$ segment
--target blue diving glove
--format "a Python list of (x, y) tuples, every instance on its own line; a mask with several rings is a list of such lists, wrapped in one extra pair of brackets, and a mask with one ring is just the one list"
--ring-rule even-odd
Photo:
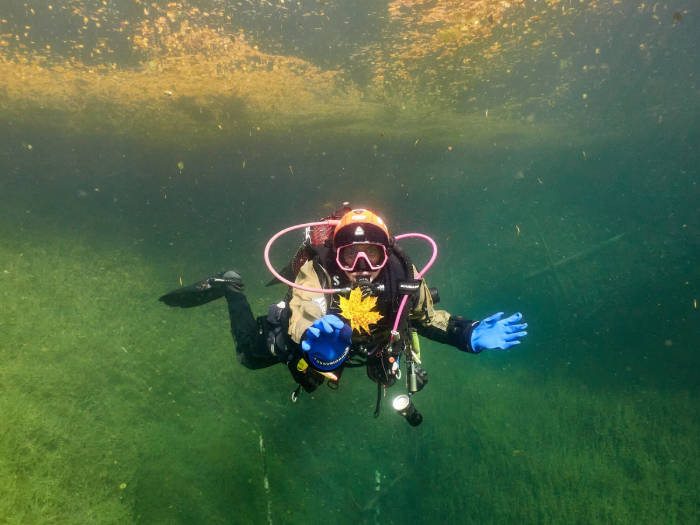
[(333, 370), (342, 364), (348, 355), (351, 339), (352, 329), (337, 316), (330, 314), (316, 320), (306, 331), (302, 339), (301, 346), (313, 366), (320, 370)]
[(520, 338), (524, 337), (527, 333), (524, 329), (528, 327), (527, 323), (518, 323), (522, 318), (522, 313), (516, 313), (504, 319), (500, 319), (504, 314), (502, 311), (483, 319), (473, 330), (471, 336), (471, 344), (473, 349), (478, 352), (484, 349), (506, 349), (518, 344), (520, 344)]

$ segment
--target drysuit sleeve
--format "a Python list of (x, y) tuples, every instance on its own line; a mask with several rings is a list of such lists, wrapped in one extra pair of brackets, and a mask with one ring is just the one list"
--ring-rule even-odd
[[(477, 323), (458, 316), (454, 316), (444, 310), (438, 310), (434, 308), (432, 297), (426, 283), (422, 280), (420, 291), (416, 302), (411, 310), (410, 315), (411, 320), (420, 335), (441, 343), (452, 345), (465, 352), (479, 353), (471, 347), (471, 334)], [(414, 276), (418, 272), (414, 266)]]
[[(315, 321), (325, 315), (327, 308), (325, 295), (321, 293), (310, 292), (293, 288), (291, 299), (289, 303), (291, 313), (289, 323), (289, 334), (291, 338), (295, 343), (300, 344), (302, 336), (307, 329)], [(322, 288), (319, 278), (314, 268), (312, 261), (307, 261), (301, 268), (294, 283), (304, 286), (318, 289)]]

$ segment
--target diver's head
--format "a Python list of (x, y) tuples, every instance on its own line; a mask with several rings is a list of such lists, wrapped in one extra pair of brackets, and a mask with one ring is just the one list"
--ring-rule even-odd
[(354, 284), (363, 279), (373, 281), (385, 265), (388, 259), (388, 250), (390, 246), (390, 239), (389, 232), (383, 220), (371, 211), (364, 209), (355, 209), (342, 216), (334, 231), (333, 238), (333, 247), (335, 251), (337, 264)]

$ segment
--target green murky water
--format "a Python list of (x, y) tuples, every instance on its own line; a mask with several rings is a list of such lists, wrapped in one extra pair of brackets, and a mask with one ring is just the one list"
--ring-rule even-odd
[[(698, 93), (697, 9), (690, 3), (513, 3), (514, 11), (484, 4), (458, 24), (437, 15), (435, 2), (197, 2), (178, 7), (130, 2), (66, 2), (63, 7), (15, 3), (1, 7), (4, 72), (17, 73), (0, 79), (0, 320), (0, 523), (601, 523), (694, 523), (698, 521), (699, 322)], [(374, 420), (375, 386), (361, 370), (348, 370), (336, 391), (324, 387), (292, 404), (288, 398), (295, 384), (283, 366), (252, 372), (236, 363), (223, 301), (190, 310), (170, 310), (156, 300), (161, 293), (230, 267), (240, 271), (257, 315), (285, 292), (269, 287), (261, 253), (270, 235), (286, 226), (319, 218), (343, 200), (382, 212), (394, 233), (420, 231), (435, 237), (441, 253), (426, 279), (440, 289), (443, 309), (477, 319), (499, 310), (524, 312), (531, 333), (517, 350), (470, 355), (423, 340), (423, 359), (431, 382), (415, 399), (425, 421), (413, 429), (387, 408)], [(200, 90), (184, 97), (153, 90), (176, 104), (142, 103), (159, 119), (129, 127), (131, 93), (115, 74), (147, 72), (150, 86), (174, 73), (146, 65), (164, 49), (134, 51), (118, 28), (133, 28), (158, 13), (210, 28), (193, 10), (223, 12), (220, 37), (242, 29), (266, 53), (298, 57), (322, 69), (340, 70), (339, 89), (356, 110), (344, 113), (320, 105), (322, 89), (300, 117), (285, 98), (278, 122), (253, 102), (252, 90), (233, 104)], [(403, 50), (403, 32), (416, 27), (426, 54), (397, 66), (376, 89), (377, 64), (391, 63), (391, 49)], [(46, 54), (54, 64), (67, 57), (78, 78), (41, 84), (21, 59)], [(116, 68), (95, 80), (82, 69), (110, 62), (89, 52), (104, 37)], [(459, 44), (474, 18), (495, 28)], [(437, 19), (412, 25), (390, 16), (392, 10)], [(298, 241), (291, 239), (275, 248), (280, 265)], [(418, 241), (408, 247), (418, 262), (429, 253)], [(101, 92), (111, 90), (115, 105), (105, 109)], [(88, 32), (70, 17), (88, 17)], [(63, 99), (52, 91), (76, 85)]]

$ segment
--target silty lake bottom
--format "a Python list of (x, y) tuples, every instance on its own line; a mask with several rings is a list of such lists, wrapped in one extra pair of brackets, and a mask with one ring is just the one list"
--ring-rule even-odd
[[(1, 357), (0, 516), (5, 523), (498, 523), (693, 523), (698, 518), (698, 249), (697, 130), (679, 139), (650, 128), (648, 140), (589, 143), (585, 157), (575, 143), (527, 149), (506, 141), (479, 148), (430, 148), (385, 137), (352, 141), (331, 137), (315, 141), (260, 134), (234, 145), (180, 150), (106, 136), (62, 136), (37, 128), (15, 126), (3, 132), (0, 156), (0, 242)], [(509, 351), (471, 355), (423, 340), (423, 359), (431, 383), (414, 398), (425, 423), (412, 429), (388, 405), (399, 385), (389, 390), (379, 419), (372, 418), (376, 389), (362, 370), (349, 370), (336, 392), (325, 387), (291, 404), (292, 378), (283, 366), (250, 372), (235, 361), (224, 300), (189, 310), (169, 309), (156, 300), (161, 293), (228, 268), (241, 271), (252, 308), (260, 315), (284, 294), (283, 287), (264, 287), (270, 276), (261, 260), (267, 238), (285, 226), (322, 217), (343, 199), (381, 211), (394, 233), (420, 231), (436, 238), (440, 257), (426, 279), (441, 290), (441, 308), (478, 319), (499, 310), (524, 312), (531, 329), (523, 344)], [(273, 260), (282, 266), (301, 240), (293, 235), (276, 245)], [(430, 253), (417, 241), (407, 245), (419, 267)]]

